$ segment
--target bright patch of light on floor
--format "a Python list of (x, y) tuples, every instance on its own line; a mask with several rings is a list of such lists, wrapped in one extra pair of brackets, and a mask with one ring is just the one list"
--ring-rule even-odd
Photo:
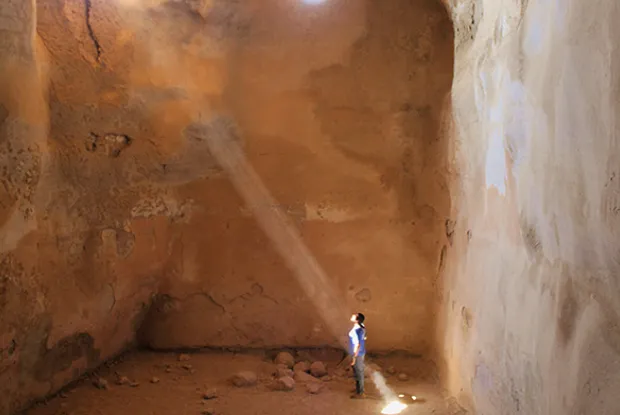
[(313, 5), (324, 3), (327, 0), (302, 0), (303, 3)]
[(389, 403), (389, 404), (385, 406), (381, 412), (381, 414), (387, 415), (391, 415), (400, 414), (403, 410), (407, 408), (407, 405), (399, 401), (393, 401)]

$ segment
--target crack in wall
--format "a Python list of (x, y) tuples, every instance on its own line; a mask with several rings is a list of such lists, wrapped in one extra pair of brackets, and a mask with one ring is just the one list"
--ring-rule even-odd
[(225, 306), (215, 300), (213, 296), (209, 293), (200, 291), (200, 292), (193, 293), (183, 297), (180, 297), (167, 294), (165, 296), (169, 298), (174, 301), (181, 303), (183, 303), (193, 298), (198, 297), (203, 297), (207, 299), (211, 303), (218, 308), (221, 309), (223, 315), (231, 316), (228, 310), (226, 310)]
[(228, 312), (223, 305), (216, 301), (212, 295), (207, 293), (200, 293), (202, 294), (213, 304), (221, 309), (224, 314), (229, 314)]
[(112, 295), (112, 300), (113, 300), (108, 312), (111, 312), (115, 308), (117, 300), (116, 298), (116, 294), (114, 286), (112, 283), (107, 283), (108, 287), (111, 289)]
[(96, 50), (96, 62), (99, 63), (101, 62), (101, 57), (102, 49), (100, 44), (95, 34), (91, 24), (92, 4), (92, 0), (84, 0), (85, 10), (85, 20), (89, 36), (93, 42)]
[(223, 316), (229, 319), (230, 328), (231, 326), (237, 334), (237, 338), (245, 341), (250, 340), (248, 336), (242, 328), (238, 327), (235, 321), (235, 317), (229, 312), (223, 304), (219, 302), (214, 298), (212, 294), (205, 292), (198, 292), (191, 294), (184, 297), (179, 297), (167, 295), (171, 300), (176, 301), (182, 303), (192, 298), (197, 297), (203, 297), (215, 306), (221, 310)]
[(264, 289), (262, 285), (258, 283), (254, 283), (251, 288), (250, 291), (232, 298), (232, 299), (228, 300), (228, 303), (231, 304), (240, 299), (247, 301), (251, 300), (253, 298), (263, 298), (268, 300), (272, 302), (276, 305), (280, 305), (277, 299), (270, 296), (264, 293)]

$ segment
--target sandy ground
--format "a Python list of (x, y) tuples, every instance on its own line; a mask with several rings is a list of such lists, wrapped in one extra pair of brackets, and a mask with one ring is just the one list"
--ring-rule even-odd
[[(294, 390), (289, 392), (272, 390), (273, 372), (276, 366), (266, 354), (240, 354), (211, 352), (191, 354), (188, 360), (179, 361), (179, 354), (139, 352), (123, 356), (119, 361), (108, 365), (69, 388), (54, 398), (37, 405), (24, 413), (30, 415), (112, 415), (124, 414), (147, 415), (171, 414), (178, 415), (259, 415), (268, 414), (295, 415), (328, 414), (379, 414), (384, 404), (372, 381), (367, 378), (369, 399), (363, 400), (350, 400), (350, 393), (354, 385), (352, 377), (338, 369), (338, 360), (326, 361), (330, 373), (326, 379), (321, 380), (322, 388), (318, 394), (309, 394), (304, 384), (296, 383)], [(445, 399), (429, 371), (421, 369), (421, 364), (413, 359), (404, 362), (402, 358), (397, 361), (374, 360), (385, 368), (392, 366), (403, 372), (411, 374), (411, 380), (401, 381), (395, 376), (387, 376), (387, 382), (396, 392), (416, 395), (418, 402), (408, 408), (403, 414), (423, 415), (427, 414), (446, 415), (463, 414), (450, 399)], [(245, 370), (255, 371), (258, 376), (257, 386), (238, 388), (231, 384), (230, 378), (234, 373)], [(99, 379), (106, 379), (108, 389), (101, 389), (95, 386)], [(205, 393), (214, 391), (218, 397), (204, 400)], [(117, 385), (119, 377), (123, 377), (125, 384)]]

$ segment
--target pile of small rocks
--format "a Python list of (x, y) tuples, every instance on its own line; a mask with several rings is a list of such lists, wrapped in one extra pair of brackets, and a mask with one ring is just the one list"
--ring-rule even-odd
[[(269, 386), (273, 391), (294, 391), (297, 385), (304, 385), (308, 393), (313, 394), (319, 393), (323, 387), (323, 381), (330, 381), (326, 365), (322, 362), (318, 361), (310, 362), (305, 360), (297, 361), (291, 353), (287, 352), (279, 352), (274, 360), (275, 367), (272, 374), (273, 376)], [(257, 375), (253, 372), (237, 372), (231, 379), (233, 385), (239, 387), (255, 386), (258, 381)]]
[[(261, 373), (245, 370), (233, 374), (229, 379), (229, 384), (237, 388), (251, 388), (260, 385), (274, 391), (289, 392), (301, 388), (310, 394), (319, 394), (332, 379), (337, 381), (352, 377), (353, 373), (349, 360), (345, 359), (339, 364), (333, 367), (328, 371), (327, 365), (313, 356), (300, 352), (296, 356), (283, 350), (277, 354), (273, 360), (274, 365), (271, 372)], [(178, 363), (156, 365), (167, 373), (174, 373), (175, 380), (184, 374), (194, 374), (195, 370), (190, 363), (192, 357), (187, 354), (181, 354), (177, 356)], [(140, 382), (115, 372), (116, 379), (109, 381), (104, 378), (96, 376), (92, 378), (94, 387), (103, 390), (107, 390), (114, 384), (124, 387), (140, 387)], [(391, 365), (384, 369), (370, 361), (367, 365), (366, 377), (374, 371), (378, 371), (387, 377), (392, 377), (402, 382), (409, 382), (409, 375)], [(214, 388), (197, 388), (197, 398), (202, 400), (204, 406), (209, 405), (220, 396)], [(204, 415), (221, 415), (208, 408), (200, 413)], [(150, 383), (155, 384), (160, 383), (160, 378), (154, 376), (150, 379)], [(163, 375), (164, 383), (168, 379)]]

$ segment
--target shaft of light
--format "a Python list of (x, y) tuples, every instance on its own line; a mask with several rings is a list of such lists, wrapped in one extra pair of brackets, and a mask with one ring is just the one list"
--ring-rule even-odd
[[(289, 218), (278, 205), (244, 155), (229, 124), (219, 119), (207, 124), (193, 126), (187, 131), (198, 139), (206, 140), (209, 150), (224, 170), (246, 204), (252, 211), (259, 225), (272, 242), (277, 251), (285, 261), (300, 285), (321, 315), (323, 321), (336, 339), (343, 343), (341, 334), (346, 332), (346, 319), (348, 315), (334, 289), (332, 283), (314, 256), (309, 250)], [(394, 393), (387, 385), (385, 379), (378, 371), (368, 368), (374, 382), (387, 404), (384, 414), (398, 414), (407, 406), (399, 402)]]
[[(307, 247), (288, 217), (277, 204), (245, 156), (235, 137), (231, 124), (222, 119), (216, 119), (211, 121), (194, 123), (186, 128), (186, 134), (193, 135), (195, 139), (206, 142), (211, 154), (228, 176), (236, 190), (253, 214), (259, 226), (271, 241), (278, 254), (282, 257), (308, 298), (314, 305), (324, 324), (341, 346), (348, 347), (342, 335), (349, 330), (348, 312), (342, 303), (342, 298), (336, 291), (332, 282)], [(142, 23), (151, 21), (145, 13), (131, 13), (127, 17), (139, 32), (148, 33), (153, 42), (151, 46), (151, 58), (157, 61), (158, 70), (163, 70), (170, 78), (168, 84), (184, 90), (190, 98), (192, 89), (183, 80), (191, 80), (192, 76), (183, 76), (179, 72), (179, 67), (171, 63), (176, 60), (169, 57), (174, 55), (170, 49), (159, 43), (156, 36), (152, 36), (153, 25)], [(117, 0), (135, 11), (145, 11), (152, 7), (162, 4), (164, 0)], [(383, 387), (379, 388), (384, 397), (393, 395), (381, 377), (376, 379), (374, 370), (368, 368), (374, 380), (381, 379)], [(160, 49), (165, 59), (155, 59)], [(196, 107), (200, 108), (207, 105), (203, 102), (196, 102)]]
[(373, 381), (386, 403), (386, 406), (382, 409), (381, 414), (388, 415), (392, 415), (401, 413), (408, 406), (399, 401), (399, 400), (395, 393), (388, 387), (384, 377), (377, 371), (373, 371), (371, 374)]
[(377, 371), (373, 371), (371, 374), (373, 381), (383, 398), (388, 402), (398, 401), (396, 394), (388, 387), (385, 378)]
[(284, 260), (309, 298), (314, 304), (323, 321), (334, 336), (345, 347), (341, 333), (346, 333), (347, 313), (340, 298), (333, 288), (333, 284), (307, 247), (288, 217), (271, 195), (254, 169), (247, 160), (236, 140), (230, 124), (219, 118), (207, 124), (194, 125), (188, 130), (198, 139), (206, 141), (210, 151), (227, 174), (237, 191), (253, 214), (258, 224), (272, 242), (276, 250)]
[(396, 401), (392, 401), (385, 406), (381, 412), (381, 414), (388, 415), (393, 415), (400, 414), (403, 410), (407, 408), (407, 405), (397, 400)]

